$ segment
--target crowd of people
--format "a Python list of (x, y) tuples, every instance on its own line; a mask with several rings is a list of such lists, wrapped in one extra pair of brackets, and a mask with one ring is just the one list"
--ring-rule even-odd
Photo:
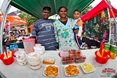
[(6, 45), (10, 43), (15, 42), (22, 40), (25, 36), (26, 34), (25, 30), (18, 30), (14, 27), (10, 29), (12, 30), (8, 32), (5, 32), (4, 30), (3, 39), (3, 44)]

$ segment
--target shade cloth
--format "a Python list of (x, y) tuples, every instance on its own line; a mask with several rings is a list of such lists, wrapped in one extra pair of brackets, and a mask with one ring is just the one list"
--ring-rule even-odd
[[(88, 12), (81, 17), (82, 21), (84, 22), (91, 19), (92, 18), (100, 14), (104, 9), (108, 8), (109, 9), (109, 13), (111, 18), (113, 17), (111, 9), (110, 10), (109, 6), (105, 0), (102, 0), (98, 5), (93, 8)], [(114, 13), (115, 17), (117, 17), (117, 9), (115, 9), (111, 4), (112, 9)]]
[(52, 10), (51, 15), (59, 13), (57, 11), (60, 6), (64, 6), (68, 8), (68, 16), (71, 17), (72, 15), (74, 10), (77, 9), (80, 11), (84, 10), (88, 5), (90, 5), (92, 1), (95, 1), (93, 0), (11, 0), (11, 3), (10, 4), (17, 8), (30, 14), (36, 17), (40, 18), (41, 16), (41, 14), (40, 14), (43, 7), (46, 6), (52, 7), (51, 8)]

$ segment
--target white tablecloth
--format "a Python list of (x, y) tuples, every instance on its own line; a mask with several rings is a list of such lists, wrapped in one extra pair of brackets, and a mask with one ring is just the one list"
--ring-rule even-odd
[[(94, 65), (95, 69), (95, 71), (91, 73), (87, 74), (83, 72), (80, 66), (81, 63), (76, 64), (78, 67), (80, 71), (80, 72), (77, 76), (71, 77), (69, 77), (65, 76), (64, 71), (64, 66), (61, 62), (61, 60), (59, 56), (58, 55), (59, 51), (46, 51), (46, 52), (42, 57), (42, 58), (47, 57), (54, 57), (56, 59), (56, 63), (55, 63), (58, 67), (59, 65), (59, 75), (55, 78), (112, 78), (110, 77), (104, 77), (106, 76), (105, 73), (102, 73), (102, 69), (103, 70), (106, 68), (111, 68), (115, 70), (117, 73), (117, 59), (111, 60), (113, 59), (109, 59), (109, 61), (105, 64), (100, 64), (95, 61), (95, 51), (98, 49), (93, 49), (89, 50), (83, 50), (81, 51), (83, 55), (87, 56), (86, 57), (86, 61), (84, 62), (89, 63), (90, 63)], [(5, 65), (1, 62), (3, 61), (0, 61), (0, 71), (8, 78), (46, 78), (43, 74), (43, 72), (45, 65), (41, 65), (43, 66), (39, 69), (38, 70), (34, 70), (30, 69), (28, 65), (23, 66), (19, 65), (16, 61), (12, 64), (10, 65)]]

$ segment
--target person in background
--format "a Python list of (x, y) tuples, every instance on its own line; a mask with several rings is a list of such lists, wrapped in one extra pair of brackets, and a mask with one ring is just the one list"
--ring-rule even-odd
[(80, 38), (82, 34), (82, 31), (83, 23), (80, 17), (80, 12), (78, 10), (74, 10), (73, 15), (74, 19), (73, 20), (72, 27), (73, 25), (74, 36), (76, 41), (79, 46), (82, 44), (82, 40)]
[(55, 29), (55, 33), (56, 39), (59, 45), (59, 48), (60, 50), (64, 48), (65, 47), (67, 47), (68, 50), (72, 49), (77, 50), (79, 49), (75, 41), (74, 36), (72, 24), (72, 19), (67, 17), (67, 8), (63, 6), (61, 7), (60, 7), (58, 11), (58, 15), (60, 16), (60, 19), (56, 20), (54, 23)]
[(40, 44), (45, 47), (46, 50), (56, 50), (57, 48), (57, 43), (55, 37), (54, 30), (54, 26), (52, 20), (48, 19), (48, 17), (49, 17), (51, 12), (51, 8), (49, 7), (44, 7), (42, 10), (42, 14), (41, 12), (42, 18), (36, 21), (34, 25), (32, 30), (32, 34), (33, 38), (36, 38), (36, 42)]
[(16, 41), (17, 40), (13, 32), (10, 32), (9, 40), (12, 41)]

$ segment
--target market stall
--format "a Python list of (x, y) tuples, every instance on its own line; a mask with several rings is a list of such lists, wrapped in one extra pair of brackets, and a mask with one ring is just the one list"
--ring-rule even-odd
[(47, 77), (66, 78), (71, 77), (75, 78), (79, 77), (82, 78), (86, 77), (89, 78), (93, 77), (98, 78), (109, 77), (109, 78), (115, 75), (116, 75), (117, 71), (116, 72), (117, 66), (116, 68), (117, 60), (117, 47), (113, 45), (107, 44), (102, 44), (101, 43), (100, 48), (96, 49), (82, 50), (69, 50), (64, 48), (63, 50), (58, 50), (54, 51), (50, 50), (51, 51), (45, 51), (45, 48), (39, 44), (34, 45), (34, 39), (28, 39), (23, 40), (24, 45), (24, 49), (19, 49), (15, 47), (7, 47), (7, 51), (0, 55), (0, 60), (1, 58), (0, 65), (0, 70), (6, 77), (11, 78), (16, 78), (16, 77), (20, 78), (24, 78), (25, 76), (29, 78), (35, 77), (36, 78), (40, 77), (43, 78)]
[[(104, 42), (104, 40), (107, 42), (111, 42), (109, 43), (116, 45), (116, 40), (117, 42), (116, 38), (117, 34), (116, 32), (117, 26), (115, 17), (117, 17), (117, 9), (114, 8), (108, 0), (102, 0), (98, 5), (93, 8), (88, 12), (81, 17), (84, 23), (84, 30), (89, 37), (94, 38), (94, 37), (98, 39), (100, 42)], [(112, 17), (114, 20), (113, 22), (111, 19)], [(112, 23), (114, 24), (111, 24)]]
[[(112, 13), (113, 10), (115, 17), (117, 17), (117, 9), (114, 8), (113, 5), (112, 5), (107, 2), (109, 0), (105, 1), (107, 0), (102, 0), (102, 1), (88, 12), (81, 17), (83, 21), (84, 22), (85, 22), (100, 14), (101, 14), (101, 12), (105, 9), (109, 9), (109, 15), (112, 19), (114, 17)], [(110, 7), (110, 5), (112, 8), (112, 12)]]
[[(97, 49), (77, 50), (64, 50), (58, 51), (60, 50), (52, 51), (45, 51), (44, 46), (37, 44), (35, 45), (34, 39), (23, 39), (24, 49), (19, 49), (14, 44), (10, 46), (6, 47), (6, 52), (3, 52), (2, 47), (2, 42), (0, 46), (1, 48), (0, 63), (0, 70), (2, 74), (9, 78), (45, 78), (49, 77), (64, 78), (86, 78), (96, 78), (111, 77), (115, 75), (116, 75), (117, 71), (116, 72), (117, 66), (116, 68), (117, 60), (116, 56), (117, 48), (116, 50), (117, 47), (109, 44), (103, 44)], [(41, 17), (40, 16), (38, 13), (38, 9), (34, 7), (36, 6), (37, 7), (39, 8), (45, 5), (55, 6), (56, 7), (52, 7), (54, 11), (52, 11), (52, 13), (56, 13), (56, 9), (58, 9), (58, 7), (62, 5), (66, 6), (71, 3), (71, 0), (67, 1), (54, 0), (52, 1), (48, 0), (44, 1), (47, 3), (43, 4), (43, 0), (37, 0), (33, 2), (30, 0), (25, 1), (17, 0), (8, 0), (6, 3), (8, 6), (4, 9), (8, 10), (9, 4), (9, 3), (16, 7), (37, 17)], [(77, 2), (80, 4), (81, 4), (82, 8), (78, 7), (81, 11), (88, 5), (94, 0), (82, 0)], [(76, 1), (72, 1), (73, 5), (71, 5), (66, 8), (71, 8), (70, 12), (68, 13), (72, 13), (73, 7), (77, 5)], [(3, 21), (4, 19), (5, 22), (6, 12), (8, 11), (3, 11), (4, 17)], [(3, 31), (4, 22), (3, 22), (1, 28), (1, 32)], [(31, 6), (30, 8), (26, 6)], [(1, 33), (0, 34), (2, 37), (2, 33)], [(58, 2), (62, 2), (61, 4)], [(82, 5), (86, 5), (86, 6), (82, 6)], [(30, 3), (27, 5), (25, 4)]]
[[(59, 73), (57, 77), (55, 78), (70, 78), (68, 77), (73, 78), (92, 78), (90, 77), (97, 78), (105, 78), (103, 77), (109, 78), (114, 75), (115, 75), (117, 71), (116, 72), (117, 66), (116, 67), (117, 61), (116, 63), (117, 59), (112, 60), (114, 59), (107, 60), (109, 61), (105, 64), (100, 64), (96, 62), (95, 57), (95, 51), (99, 49), (92, 49), (90, 50), (83, 50), (81, 51), (83, 55), (87, 56), (86, 57), (86, 61), (84, 63), (89, 63), (93, 65), (94, 67), (94, 68), (93, 72), (89, 73), (85, 73), (82, 69), (81, 66), (83, 63), (71, 63), (74, 64), (78, 67), (79, 71), (79, 74), (75, 76), (66, 76), (65, 74), (64, 67), (67, 65), (62, 64), (61, 59), (58, 55), (59, 51), (47, 51), (40, 57), (43, 59), (48, 57), (53, 58), (55, 58), (55, 64), (53, 64), (59, 67), (58, 69)], [(0, 70), (6, 77), (11, 78), (26, 78), (24, 77), (29, 78), (46, 78), (46, 76), (44, 74), (44, 70), (46, 65), (42, 63), (42, 67), (36, 70), (32, 70), (29, 66), (29, 65), (22, 66), (17, 63), (17, 61), (16, 61), (12, 64), (8, 66), (4, 65), (0, 60)]]

